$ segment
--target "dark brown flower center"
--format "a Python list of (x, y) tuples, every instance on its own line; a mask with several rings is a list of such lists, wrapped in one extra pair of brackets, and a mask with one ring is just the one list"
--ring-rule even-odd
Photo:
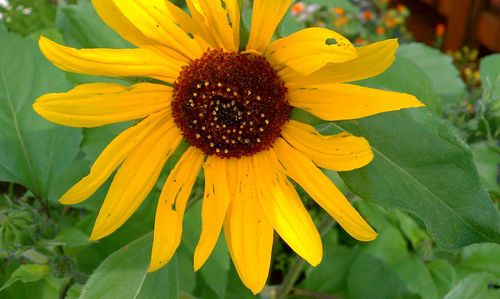
[(287, 89), (270, 64), (262, 57), (257, 55), (226, 52), (219, 50), (211, 50), (184, 68), (174, 86), (172, 105), (173, 118), (190, 145), (198, 147), (207, 155), (216, 155), (224, 158), (249, 156), (269, 148), (279, 136), (283, 126), (289, 118), (291, 107), (285, 97)]

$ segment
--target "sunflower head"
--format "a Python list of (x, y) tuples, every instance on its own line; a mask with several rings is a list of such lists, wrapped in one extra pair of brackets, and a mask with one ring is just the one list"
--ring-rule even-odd
[(139, 121), (116, 137), (103, 151), (91, 167), (90, 172), (60, 198), (62, 204), (75, 204), (86, 200), (117, 170), (95, 223), (90, 239), (98, 240), (114, 232), (134, 213), (154, 186), (166, 162), (184, 139), (190, 145), (170, 172), (161, 192), (156, 212), (150, 270), (154, 271), (167, 264), (181, 242), (183, 219), (190, 193), (199, 172), (203, 170), (205, 188), (202, 203), (202, 231), (194, 255), (194, 269), (199, 269), (209, 257), (223, 227), (228, 250), (239, 275), (246, 286), (256, 293), (264, 287), (269, 271), (274, 231), (294, 250), (313, 266), (322, 260), (321, 238), (292, 181), (299, 185), (354, 238), (363, 241), (373, 240), (377, 234), (321, 170), (346, 171), (366, 166), (374, 157), (367, 140), (347, 132), (323, 137), (313, 126), (289, 118), (293, 109), (304, 110), (326, 121), (349, 120), (404, 108), (423, 106), (416, 98), (410, 95), (367, 88), (345, 83), (372, 77), (386, 70), (393, 63), (397, 40), (389, 40), (357, 48), (341, 35), (325, 28), (311, 28), (271, 41), (276, 28), (291, 4), (292, 0), (254, 0), (250, 32), (247, 45), (240, 50), (240, 10), (237, 0), (186, 0), (190, 14), (166, 0), (92, 0), (93, 5), (103, 21), (136, 47), (127, 49), (75, 49), (63, 46), (42, 37), (39, 48), (49, 60), (63, 70), (77, 73), (113, 77), (151, 77), (156, 83), (140, 83), (130, 86), (111, 83), (82, 84), (67, 92), (42, 95), (34, 104), (35, 111), (50, 121), (73, 127), (96, 127), (118, 122), (137, 120)]
[(190, 144), (198, 148), (208, 155), (214, 155), (224, 158), (250, 156), (258, 152), (269, 149), (274, 142), (280, 135), (283, 125), (288, 121), (291, 108), (286, 98), (286, 87), (276, 72), (267, 60), (260, 55), (229, 52), (221, 50), (209, 50), (200, 58), (192, 62), (180, 72), (179, 78), (174, 85), (172, 100), (172, 114), (175, 122), (181, 130), (183, 135)]

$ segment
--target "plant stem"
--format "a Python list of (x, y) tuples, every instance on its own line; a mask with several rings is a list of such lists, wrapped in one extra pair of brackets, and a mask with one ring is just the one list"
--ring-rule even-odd
[[(283, 299), (287, 297), (293, 289), (295, 284), (300, 276), (306, 264), (305, 260), (298, 256), (296, 256), (289, 269), (281, 285), (277, 288), (275, 298), (278, 299)], [(329, 214), (325, 214), (320, 221), (318, 228), (320, 235), (323, 236), (333, 227), (334, 221)]]
[(75, 282), (75, 280), (74, 278), (70, 278), (67, 284), (65, 284), (63, 288), (61, 290), (59, 294), (59, 299), (65, 299), (67, 296), (68, 292), (71, 287)]

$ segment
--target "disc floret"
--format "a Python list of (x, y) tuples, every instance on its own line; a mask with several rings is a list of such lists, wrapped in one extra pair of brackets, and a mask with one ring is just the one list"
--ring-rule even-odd
[(264, 58), (257, 55), (212, 50), (207, 52), (199, 59), (184, 67), (174, 85), (172, 104), (172, 109), (174, 120), (189, 143), (199, 148), (207, 155), (215, 155), (225, 158), (249, 156), (269, 148), (279, 136), (283, 126), (289, 118), (291, 108), (286, 98), (286, 88), (276, 72)]

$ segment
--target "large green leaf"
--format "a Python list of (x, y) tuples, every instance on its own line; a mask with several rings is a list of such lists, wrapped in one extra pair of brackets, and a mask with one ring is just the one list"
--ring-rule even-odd
[(355, 171), (340, 173), (342, 177), (351, 190), (365, 199), (373, 200), (388, 208), (397, 207), (409, 212), (422, 219), (441, 247), (447, 249), (455, 249), (476, 242), (500, 240), (500, 217), (488, 195), (482, 187), (469, 150), (437, 116), (425, 111), (400, 111), (363, 119), (359, 121), (325, 125), (325, 129), (334, 127), (343, 129), (357, 135), (367, 137), (375, 154), (374, 161), (367, 166)]
[(406, 58), (421, 68), (429, 78), (434, 88), (439, 95), (444, 105), (461, 103), (467, 94), (465, 84), (460, 77), (459, 72), (453, 64), (451, 57), (442, 53), (438, 50), (419, 43), (411, 43), (409, 44), (401, 45), (398, 51), (398, 55)]
[[(376, 158), (369, 165), (358, 170), (341, 173), (341, 176), (351, 190), (365, 199), (373, 200), (388, 208), (399, 208), (422, 219), (430, 233), (436, 238), (439, 246), (445, 249), (456, 249), (475, 242), (492, 241), (497, 243), (500, 239), (500, 216), (481, 184), (469, 149), (439, 117), (423, 108), (381, 114), (354, 121), (347, 121), (320, 125), (319, 129), (326, 132), (348, 131), (356, 135), (366, 137), (371, 145)], [(414, 77), (418, 72), (408, 72), (410, 65), (406, 60), (401, 64), (399, 57), (394, 66), (381, 76), (359, 82), (364, 85), (414, 94), (428, 105), (435, 96), (431, 86), (421, 83), (427, 80)]]
[(179, 283), (177, 262), (177, 258), (175, 255), (169, 262), (168, 264), (161, 269), (155, 272), (148, 274), (137, 297), (139, 299), (172, 299), (179, 298)]
[(127, 245), (114, 253), (104, 260), (90, 277), (82, 290), (81, 299), (89, 298), (118, 298), (122, 299), (133, 298), (178, 298), (178, 293), (177, 272), (175, 258), (163, 269), (155, 273), (148, 273), (152, 236), (151, 232)]
[(32, 108), (32, 104), (36, 98), (44, 93), (62, 91), (69, 88), (69, 84), (65, 79), (64, 74), (49, 64), (41, 55), (34, 41), (27, 40), (8, 32), (0, 25), (0, 126), (2, 130), (0, 134), (0, 181), (6, 181), (18, 183), (28, 187), (38, 198), (47, 199), (50, 191), (61, 184), (58, 178), (77, 156), (81, 139), (81, 130), (62, 127), (49, 123), (37, 115)]

